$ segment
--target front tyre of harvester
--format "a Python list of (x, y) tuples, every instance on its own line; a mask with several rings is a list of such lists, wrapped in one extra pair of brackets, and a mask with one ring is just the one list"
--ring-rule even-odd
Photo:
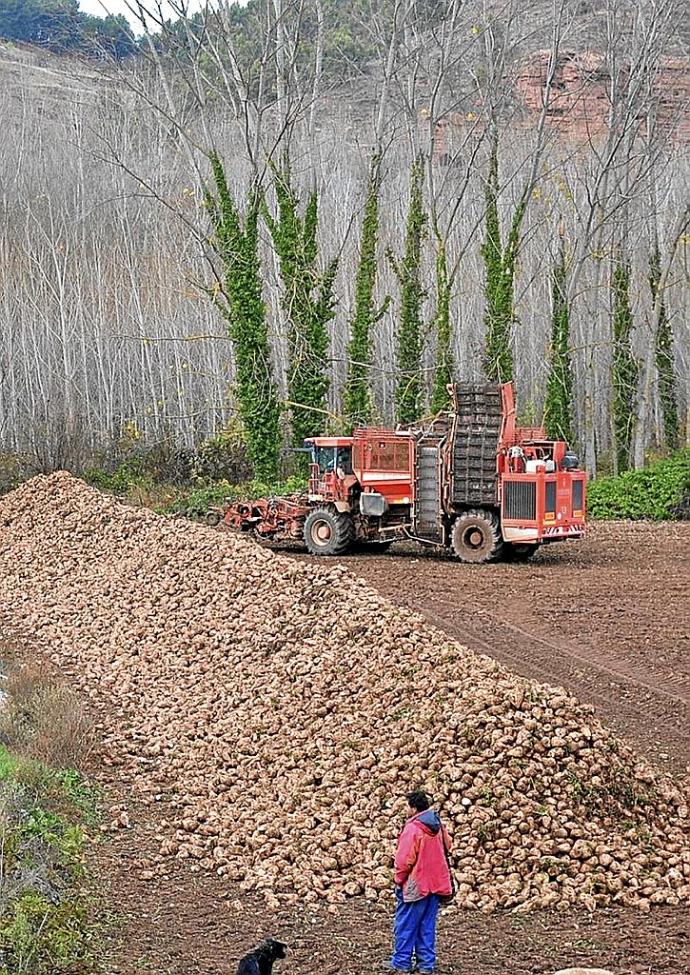
[(519, 563), (524, 563), (530, 560), (539, 548), (539, 543), (522, 543), (518, 544), (505, 544), (503, 551), (503, 559), (508, 562)]
[(451, 544), (453, 552), (457, 558), (464, 562), (471, 563), (484, 563), (497, 560), (502, 552), (503, 544), (497, 519), (489, 511), (481, 510), (471, 510), (456, 518), (453, 524), (451, 538)]
[(306, 546), (310, 554), (324, 556), (335, 556), (344, 554), (351, 548), (355, 537), (355, 530), (353, 521), (349, 513), (341, 513), (329, 508), (318, 508), (310, 513), (307, 517), (304, 528), (304, 537)]

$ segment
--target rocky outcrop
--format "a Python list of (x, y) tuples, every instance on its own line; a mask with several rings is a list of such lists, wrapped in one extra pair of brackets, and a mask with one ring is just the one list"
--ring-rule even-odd
[[(584, 139), (601, 134), (611, 123), (612, 115), (611, 92), (611, 74), (604, 55), (594, 51), (568, 51), (561, 54), (552, 85), (547, 116), (549, 123), (560, 128), (571, 137)], [(690, 101), (690, 64), (686, 58), (664, 57), (653, 77), (647, 95), (642, 90), (636, 98), (636, 116), (641, 127), (651, 118), (656, 120), (669, 137), (681, 141), (690, 141), (690, 117), (686, 109)], [(550, 55), (549, 50), (539, 50), (524, 61), (516, 79), (516, 88), (523, 104), (532, 114), (541, 112), (546, 92)], [(623, 73), (616, 81), (625, 99), (625, 87), (630, 79)]]

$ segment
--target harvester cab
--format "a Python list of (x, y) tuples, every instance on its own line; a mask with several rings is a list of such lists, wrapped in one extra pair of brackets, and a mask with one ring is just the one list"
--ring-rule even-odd
[(305, 440), (305, 447), (311, 448), (311, 459), (308, 490), (309, 499), (314, 502), (347, 502), (351, 491), (356, 483), (352, 465), (353, 445), (353, 438), (318, 437)]
[(314, 437), (304, 443), (312, 453), (307, 493), (298, 497), (262, 499), (228, 507), (224, 519), (227, 525), (268, 537), (283, 536), (302, 539), (311, 554), (334, 555), (346, 553), (355, 543), (381, 548), (398, 539), (409, 539), (444, 550), (465, 562), (487, 562), (499, 559), (526, 560), (544, 543), (581, 537), (585, 530), (586, 476), (566, 442), (550, 440), (542, 428), (517, 427), (513, 385), (459, 383), (449, 387), (450, 408), (434, 417), (404, 429), (357, 428), (350, 437)]

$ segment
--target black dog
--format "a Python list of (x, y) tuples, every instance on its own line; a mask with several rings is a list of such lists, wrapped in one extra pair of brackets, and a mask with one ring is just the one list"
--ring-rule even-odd
[(286, 957), (287, 944), (273, 939), (267, 939), (240, 960), (237, 971), (237, 975), (272, 975), (272, 969), (275, 961)]

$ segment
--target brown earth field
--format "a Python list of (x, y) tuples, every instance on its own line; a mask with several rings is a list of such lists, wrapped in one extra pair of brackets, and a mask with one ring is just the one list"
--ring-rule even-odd
[[(395, 548), (385, 555), (353, 555), (340, 560), (394, 602), (424, 613), (430, 622), (471, 647), (495, 657), (515, 672), (566, 687), (596, 707), (598, 715), (656, 764), (684, 777), (690, 770), (690, 524), (605, 523), (594, 526), (585, 542), (548, 547), (526, 565), (466, 566), (422, 552)], [(158, 859), (158, 833), (166, 816), (166, 795), (142, 802), (120, 770), (103, 767), (95, 753), (91, 771), (104, 790), (106, 820), (126, 808), (130, 826), (108, 833), (91, 847), (91, 868), (113, 923), (106, 924), (107, 975), (228, 975), (235, 972), (238, 958), (266, 935), (288, 942), (290, 953), (275, 975), (367, 975), (385, 970), (390, 948), (391, 913), (360, 900), (351, 901), (336, 914), (314, 908), (269, 910), (259, 901), (179, 860), (166, 861), (166, 874), (155, 877), (149, 867)], [(688, 975), (690, 971), (690, 911), (663, 906), (644, 913), (624, 908), (531, 914), (455, 912), (442, 916), (439, 929), (440, 975), (541, 975), (574, 965), (607, 967), (619, 975)]]

